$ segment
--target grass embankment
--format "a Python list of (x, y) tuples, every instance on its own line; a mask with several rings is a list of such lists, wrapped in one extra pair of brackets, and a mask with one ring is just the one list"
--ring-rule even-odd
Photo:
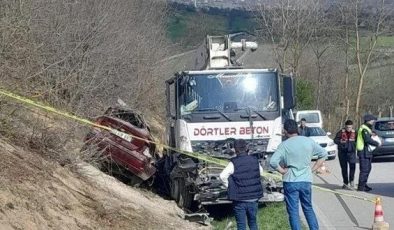
[(230, 13), (232, 12), (217, 14), (199, 11), (193, 11), (174, 9), (171, 13), (167, 23), (167, 35), (171, 41), (176, 42), (189, 36), (196, 37), (196, 41), (191, 41), (198, 43), (202, 41), (198, 38), (202, 35), (198, 33), (205, 33), (201, 36), (205, 37), (206, 34), (213, 35), (220, 35), (243, 31), (253, 32), (256, 25), (255, 19), (247, 13)]
[[(258, 221), (259, 229), (270, 230), (286, 230), (290, 229), (288, 218), (284, 203), (271, 203), (264, 205), (260, 205), (258, 213)], [(213, 229), (217, 230), (230, 229), (236, 229), (236, 224), (235, 219), (233, 215), (231, 206), (227, 207), (225, 213), (221, 212), (219, 217), (215, 218), (215, 221), (211, 224), (213, 225)]]

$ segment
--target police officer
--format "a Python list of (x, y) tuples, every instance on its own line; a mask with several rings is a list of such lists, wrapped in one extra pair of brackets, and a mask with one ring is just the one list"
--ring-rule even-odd
[(357, 154), (359, 158), (360, 168), (360, 173), (358, 187), (358, 191), (369, 191), (373, 189), (367, 185), (368, 178), (371, 171), (372, 165), (372, 153), (373, 152), (369, 151), (368, 145), (377, 146), (381, 144), (371, 138), (372, 134), (372, 127), (377, 119), (375, 116), (368, 114), (364, 116), (364, 123), (359, 129), (357, 133), (357, 140), (356, 142)]
[(345, 127), (338, 131), (334, 140), (334, 141), (338, 146), (338, 155), (342, 174), (343, 182), (343, 189), (348, 189), (346, 188), (354, 189), (354, 179), (356, 163), (356, 133), (353, 127), (353, 123), (350, 119), (345, 122)]

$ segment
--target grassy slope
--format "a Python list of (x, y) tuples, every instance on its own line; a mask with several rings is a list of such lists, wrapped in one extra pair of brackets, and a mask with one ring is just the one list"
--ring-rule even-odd
[[(284, 203), (272, 203), (265, 206), (260, 207), (258, 213), (258, 223), (260, 229), (269, 230), (286, 230), (290, 229), (288, 221), (288, 217), (286, 212)], [(230, 229), (236, 229), (236, 225), (234, 217), (229, 213), (229, 215), (221, 218), (223, 219), (214, 220), (213, 225), (214, 229), (219, 230), (226, 229), (227, 225), (228, 227), (232, 221)]]
[[(216, 14), (208, 14), (208, 13), (185, 10), (173, 9), (168, 20), (168, 27), (167, 34), (171, 41), (176, 42), (180, 41), (183, 37), (190, 36), (190, 33), (199, 33), (200, 31), (192, 29), (202, 25), (205, 27), (204, 30), (207, 34), (214, 35), (219, 35), (243, 31), (254, 32), (255, 23), (254, 19), (247, 15), (226, 13)], [(194, 41), (199, 44), (202, 40)], [(200, 37), (200, 34), (196, 34), (196, 38)]]

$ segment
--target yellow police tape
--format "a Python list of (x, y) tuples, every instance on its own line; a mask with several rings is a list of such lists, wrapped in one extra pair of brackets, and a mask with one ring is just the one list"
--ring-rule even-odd
[[(140, 140), (157, 145), (161, 146), (166, 149), (176, 152), (204, 161), (216, 164), (224, 167), (228, 164), (227, 160), (220, 159), (213, 157), (207, 156), (201, 153), (191, 152), (185, 151), (178, 149), (153, 141), (142, 138), (134, 135), (126, 134), (112, 128), (95, 123), (89, 120), (54, 108), (32, 100), (28, 98), (15, 94), (5, 90), (0, 89), (0, 94), (13, 99), (22, 103), (23, 104), (28, 105), (39, 108), (44, 110), (67, 118), (78, 122), (82, 124), (97, 127), (109, 131), (114, 134), (125, 138), (129, 137)], [(347, 193), (344, 193), (321, 187), (313, 185), (313, 188), (326, 192), (337, 194), (343, 196), (351, 197), (357, 199), (374, 203), (377, 201), (371, 199)], [(276, 174), (268, 173), (264, 172), (263, 176), (269, 178), (278, 180), (282, 180), (281, 176)]]

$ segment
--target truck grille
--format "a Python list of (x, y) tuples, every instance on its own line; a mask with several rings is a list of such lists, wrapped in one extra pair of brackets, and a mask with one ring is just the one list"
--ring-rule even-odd
[[(235, 154), (233, 147), (233, 139), (227, 139), (229, 140), (211, 141), (192, 141), (192, 148), (194, 152), (205, 153), (205, 154), (222, 158), (232, 158)], [(269, 140), (270, 139), (256, 139), (254, 140), (246, 140), (248, 144), (249, 153), (254, 154), (266, 152)]]
[(327, 143), (321, 143), (320, 146), (323, 147), (327, 147)]

